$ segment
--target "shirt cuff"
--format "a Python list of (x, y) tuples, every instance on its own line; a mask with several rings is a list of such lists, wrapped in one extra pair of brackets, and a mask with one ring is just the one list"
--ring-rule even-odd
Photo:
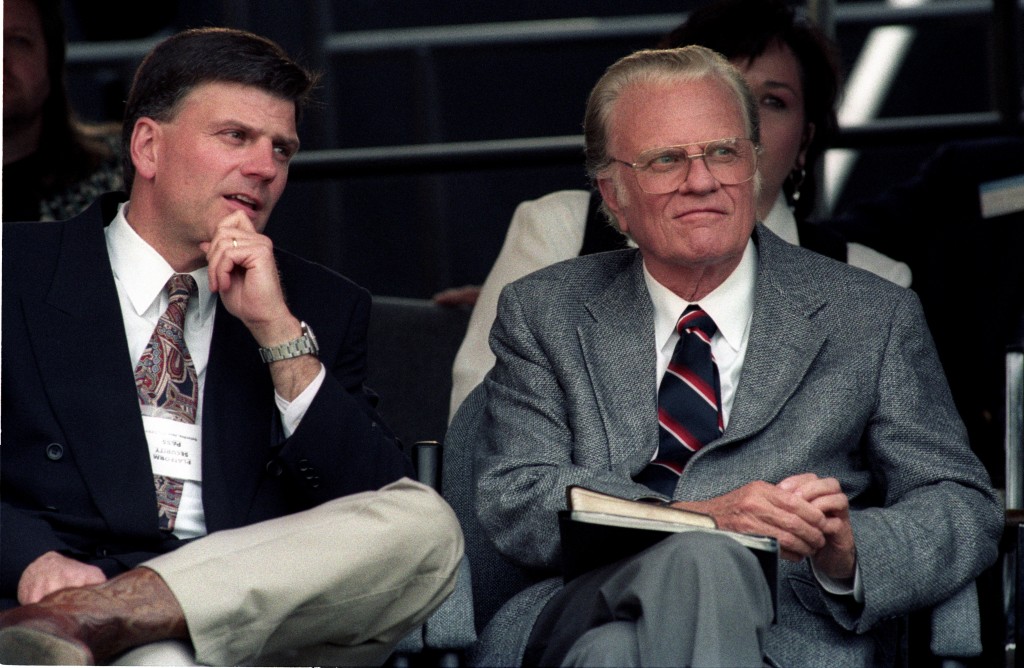
[(326, 369), (321, 362), (319, 373), (299, 395), (289, 402), (275, 391), (275, 399), (277, 407), (282, 417), (282, 425), (285, 437), (290, 437), (297, 429), (301, 421), (323, 383), (326, 376)]
[(851, 582), (851, 578), (843, 579), (835, 579), (821, 573), (816, 569), (812, 559), (811, 564), (812, 572), (819, 583), (825, 591), (833, 595), (846, 596), (853, 596), (855, 601), (862, 604), (864, 599), (863, 585), (860, 574), (859, 567), (859, 563), (855, 565), (855, 571)]

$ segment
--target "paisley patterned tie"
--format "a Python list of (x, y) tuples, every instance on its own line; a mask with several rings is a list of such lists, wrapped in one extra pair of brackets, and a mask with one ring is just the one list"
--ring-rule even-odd
[[(135, 376), (139, 399), (144, 414), (195, 424), (198, 399), (198, 383), (197, 374), (184, 340), (183, 326), (189, 299), (197, 290), (195, 280), (187, 274), (174, 274), (167, 284), (170, 298), (168, 308), (160, 318), (150, 340), (135, 369)], [(173, 530), (184, 482), (179, 479), (154, 474), (157, 499), (159, 529), (169, 532)]]

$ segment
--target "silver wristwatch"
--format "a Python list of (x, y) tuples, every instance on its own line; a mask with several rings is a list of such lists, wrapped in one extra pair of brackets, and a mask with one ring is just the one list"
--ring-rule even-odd
[(259, 347), (259, 353), (263, 362), (268, 363), (284, 360), (308, 354), (317, 356), (319, 352), (318, 342), (311, 328), (304, 321), (300, 323), (302, 331), (302, 336), (285, 343), (270, 347)]

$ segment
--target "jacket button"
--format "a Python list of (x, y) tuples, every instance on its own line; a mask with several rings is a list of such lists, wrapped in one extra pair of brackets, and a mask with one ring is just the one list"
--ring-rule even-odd
[(57, 443), (51, 443), (46, 448), (46, 455), (49, 460), (54, 461), (58, 461), (62, 459), (64, 454), (64, 449), (62, 445)]
[(273, 477), (279, 477), (283, 474), (284, 470), (283, 466), (279, 460), (275, 458), (268, 461), (266, 465), (266, 470), (269, 475)]

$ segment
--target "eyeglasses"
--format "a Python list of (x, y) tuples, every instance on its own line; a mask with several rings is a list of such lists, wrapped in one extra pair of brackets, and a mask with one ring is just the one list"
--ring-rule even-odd
[[(648, 194), (665, 194), (677, 189), (687, 179), (693, 159), (701, 158), (710, 173), (721, 185), (736, 185), (751, 180), (756, 172), (758, 154), (762, 148), (749, 139), (736, 137), (695, 143), (651, 149), (641, 153), (633, 164), (613, 157), (614, 161), (619, 162), (633, 169), (640, 188)], [(702, 153), (687, 154), (687, 147), (704, 145)]]

